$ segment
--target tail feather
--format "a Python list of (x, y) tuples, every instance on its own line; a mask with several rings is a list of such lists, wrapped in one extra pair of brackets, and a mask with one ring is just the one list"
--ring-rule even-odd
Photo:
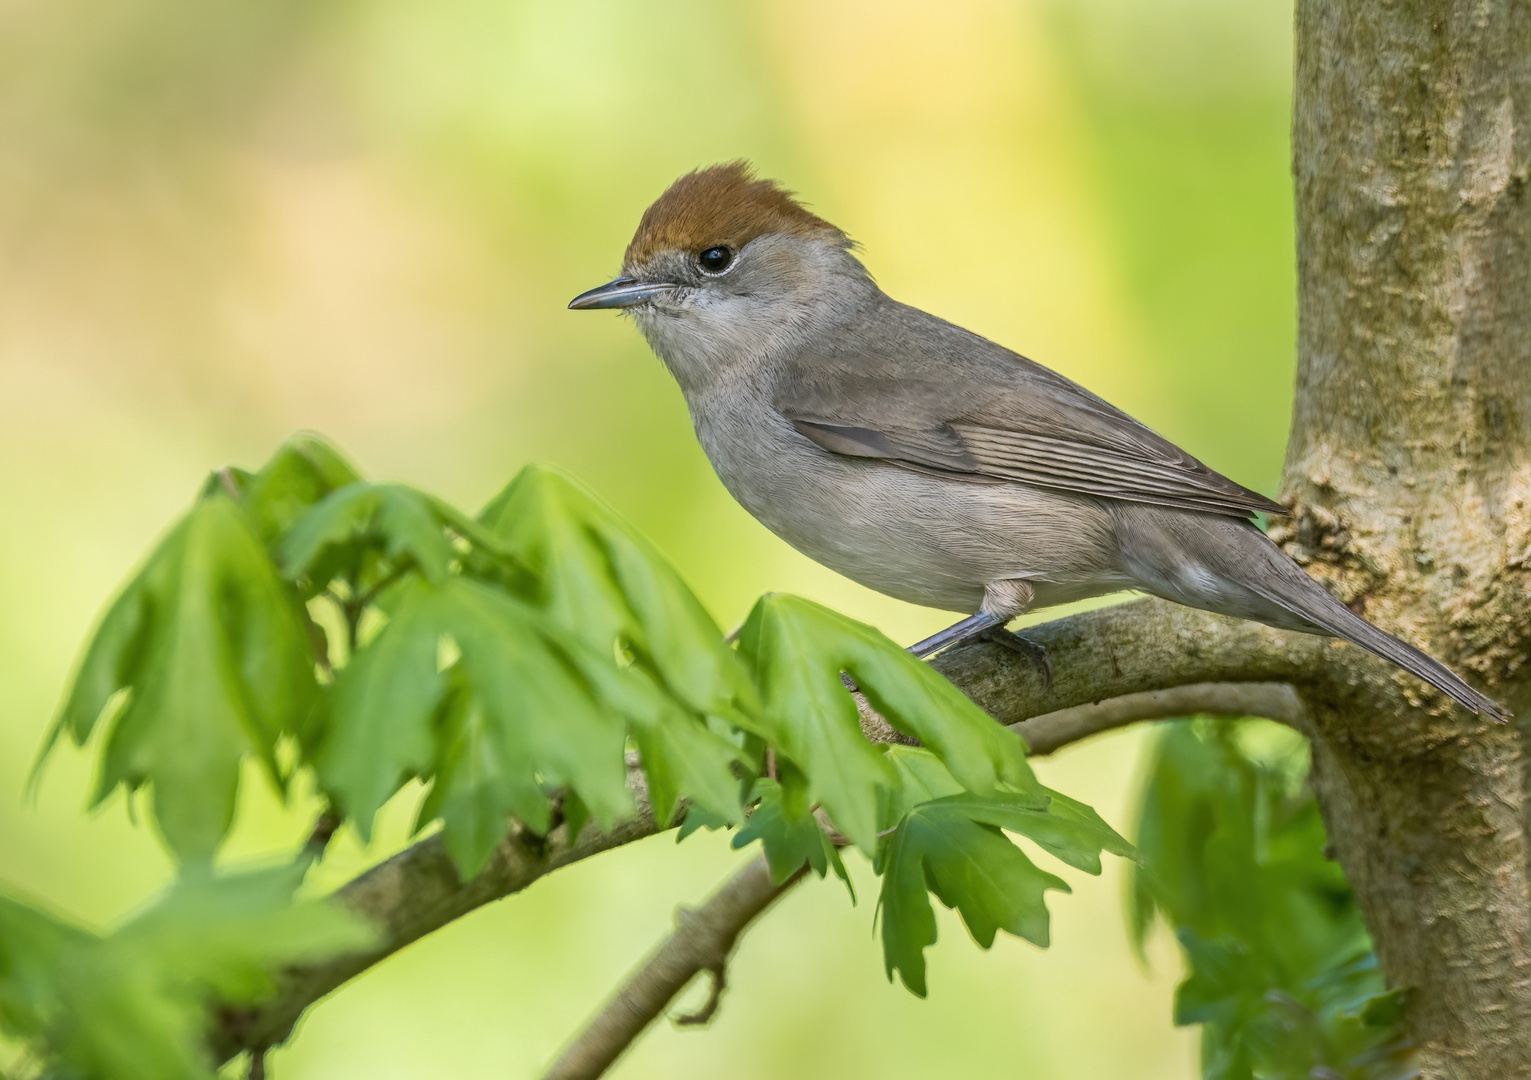
[(1503, 721), (1511, 716), (1501, 705), (1471, 687), (1444, 664), (1359, 617), (1332, 596), (1251, 523), (1135, 504), (1114, 507), (1127, 567), (1146, 591), (1189, 605), (1288, 629), (1339, 636), (1421, 678), (1475, 713)]
[(1343, 638), (1415, 675), (1451, 697), (1475, 714), (1486, 715), (1502, 723), (1512, 715), (1498, 703), (1473, 688), (1443, 663), (1359, 617), (1278, 551), (1281, 572), (1256, 582), (1244, 582), (1244, 586), (1263, 598), (1308, 621), (1329, 634)]

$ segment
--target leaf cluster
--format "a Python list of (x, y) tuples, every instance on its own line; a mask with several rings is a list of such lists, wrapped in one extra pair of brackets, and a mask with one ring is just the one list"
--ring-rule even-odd
[[(875, 630), (801, 598), (770, 593), (755, 604), (733, 645), (659, 551), (576, 482), (550, 469), (527, 467), (474, 517), (407, 485), (370, 482), (320, 438), (298, 435), (257, 472), (218, 471), (112, 603), (84, 654), (42, 756), (62, 738), (99, 747), (99, 772), (90, 800), (146, 790), (151, 819), (190, 883), (211, 881), (215, 856), (233, 821), (244, 763), (252, 760), (284, 795), (300, 770), (311, 774), (332, 818), (369, 839), (375, 813), (409, 782), (425, 784), (416, 828), (437, 826), (463, 880), (476, 876), (509, 833), (533, 838), (650, 811), (661, 824), (734, 829), (736, 847), (760, 841), (779, 881), (806, 865), (849, 881), (840, 850), (853, 846), (872, 858), (883, 883), (878, 905), (888, 975), (925, 994), (924, 950), (937, 939), (930, 894), (959, 912), (975, 940), (987, 949), (1001, 929), (1044, 946), (1049, 939), (1045, 891), (1068, 886), (1035, 865), (1011, 837), (1020, 836), (1077, 869), (1099, 873), (1101, 850), (1130, 855), (1131, 848), (1089, 809), (1037, 783), (1019, 737), (991, 720), (943, 677)], [(78, 987), (136, 985), (170, 988), (137, 995), (139, 1005), (174, 999), (154, 1037), (182, 1056), (160, 1075), (204, 1075), (206, 1064), (188, 1008), (244, 1001), (270, 988), (250, 972), (290, 956), (274, 931), (271, 952), (236, 954), (208, 943), (195, 969), (178, 967), (183, 948), (170, 923), (121, 963), (115, 950), (15, 904), (6, 909), (21, 938), (61, 942), (42, 962), (18, 944), (0, 976), (0, 1023), (84, 1075), (105, 1075), (75, 1000), (29, 974), (75, 950), (96, 966)], [(877, 747), (864, 739), (851, 687), (923, 749)], [(230, 877), (209, 911), (237, 905), (240, 888), (265, 896), (256, 877)], [(135, 941), (130, 927), (103, 942)], [(120, 1054), (138, 1053), (124, 1034)]]
[(1101, 871), (1101, 851), (1131, 857), (1134, 849), (1090, 808), (1055, 791), (1034, 784), (1023, 790), (995, 790), (979, 794), (963, 787), (937, 757), (925, 751), (899, 747), (887, 752), (904, 781), (901, 800), (886, 808), (883, 821), (893, 823), (878, 853), (876, 866), (883, 879), (880, 900), (885, 966), (890, 978), (896, 969), (907, 988), (922, 997), (926, 992), (923, 950), (936, 941), (937, 929), (928, 893), (959, 912), (974, 941), (987, 950), (1000, 929), (1044, 947), (1050, 943), (1049, 916), (1043, 896), (1047, 890), (1071, 891), (1064, 880), (1037, 867), (1007, 834), (1023, 836), (1065, 864), (1098, 876)]
[(109, 935), (99, 936), (15, 900), (0, 897), (0, 1030), (45, 1055), (50, 1077), (110, 1080), (202, 1080), (210, 1075), (204, 1047), (209, 1022), (208, 1001), (217, 1000), (226, 1011), (257, 1001), (274, 991), (272, 972), (279, 967), (369, 945), (373, 935), (367, 926), (343, 909), (323, 901), (293, 902), (293, 892), (303, 879), (303, 864), (233, 875), (190, 874), (180, 879), (157, 902)]
[(1156, 916), (1165, 919), (1180, 941), (1189, 971), (1175, 998), (1176, 1024), (1202, 1024), (1202, 1071), (1207, 1080), (1326, 1077), (1347, 1080), (1384, 1080), (1411, 1075), (1410, 1048), (1396, 1031), (1403, 995), (1387, 991), (1352, 892), (1338, 865), (1325, 857), (1326, 834), (1307, 782), (1306, 743), (1290, 730), (1262, 721), (1225, 722), (1194, 721), (1168, 725), (1155, 752), (1143, 798), (1138, 836), (1143, 865), (1131, 876), (1129, 918), (1139, 946)]

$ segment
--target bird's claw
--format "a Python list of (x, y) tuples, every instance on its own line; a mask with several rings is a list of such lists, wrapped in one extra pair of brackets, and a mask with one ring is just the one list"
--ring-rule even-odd
[(1040, 674), (1042, 678), (1042, 690), (1044, 694), (1050, 687), (1053, 676), (1052, 662), (1045, 647), (1018, 634), (1009, 631), (1002, 627), (997, 626), (984, 629), (976, 637), (1000, 645), (1026, 658)]

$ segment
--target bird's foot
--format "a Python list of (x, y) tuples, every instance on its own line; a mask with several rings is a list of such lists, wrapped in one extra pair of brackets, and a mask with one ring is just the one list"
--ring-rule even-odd
[(1018, 634), (1011, 632), (999, 625), (980, 630), (974, 637), (1000, 645), (1026, 658), (1039, 673), (1043, 683), (1042, 689), (1044, 693), (1050, 687), (1053, 676), (1052, 663), (1045, 647)]

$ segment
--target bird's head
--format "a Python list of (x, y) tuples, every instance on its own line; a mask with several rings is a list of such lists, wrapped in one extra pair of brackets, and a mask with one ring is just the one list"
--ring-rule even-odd
[(838, 228), (807, 210), (792, 194), (773, 181), (755, 178), (749, 164), (739, 161), (698, 169), (679, 178), (649, 207), (625, 253), (620, 277), (576, 297), (568, 307), (579, 310), (618, 308), (633, 316), (653, 347), (685, 385), (723, 368), (758, 360), (808, 335), (858, 305), (874, 287), (852, 251), (853, 241)]

